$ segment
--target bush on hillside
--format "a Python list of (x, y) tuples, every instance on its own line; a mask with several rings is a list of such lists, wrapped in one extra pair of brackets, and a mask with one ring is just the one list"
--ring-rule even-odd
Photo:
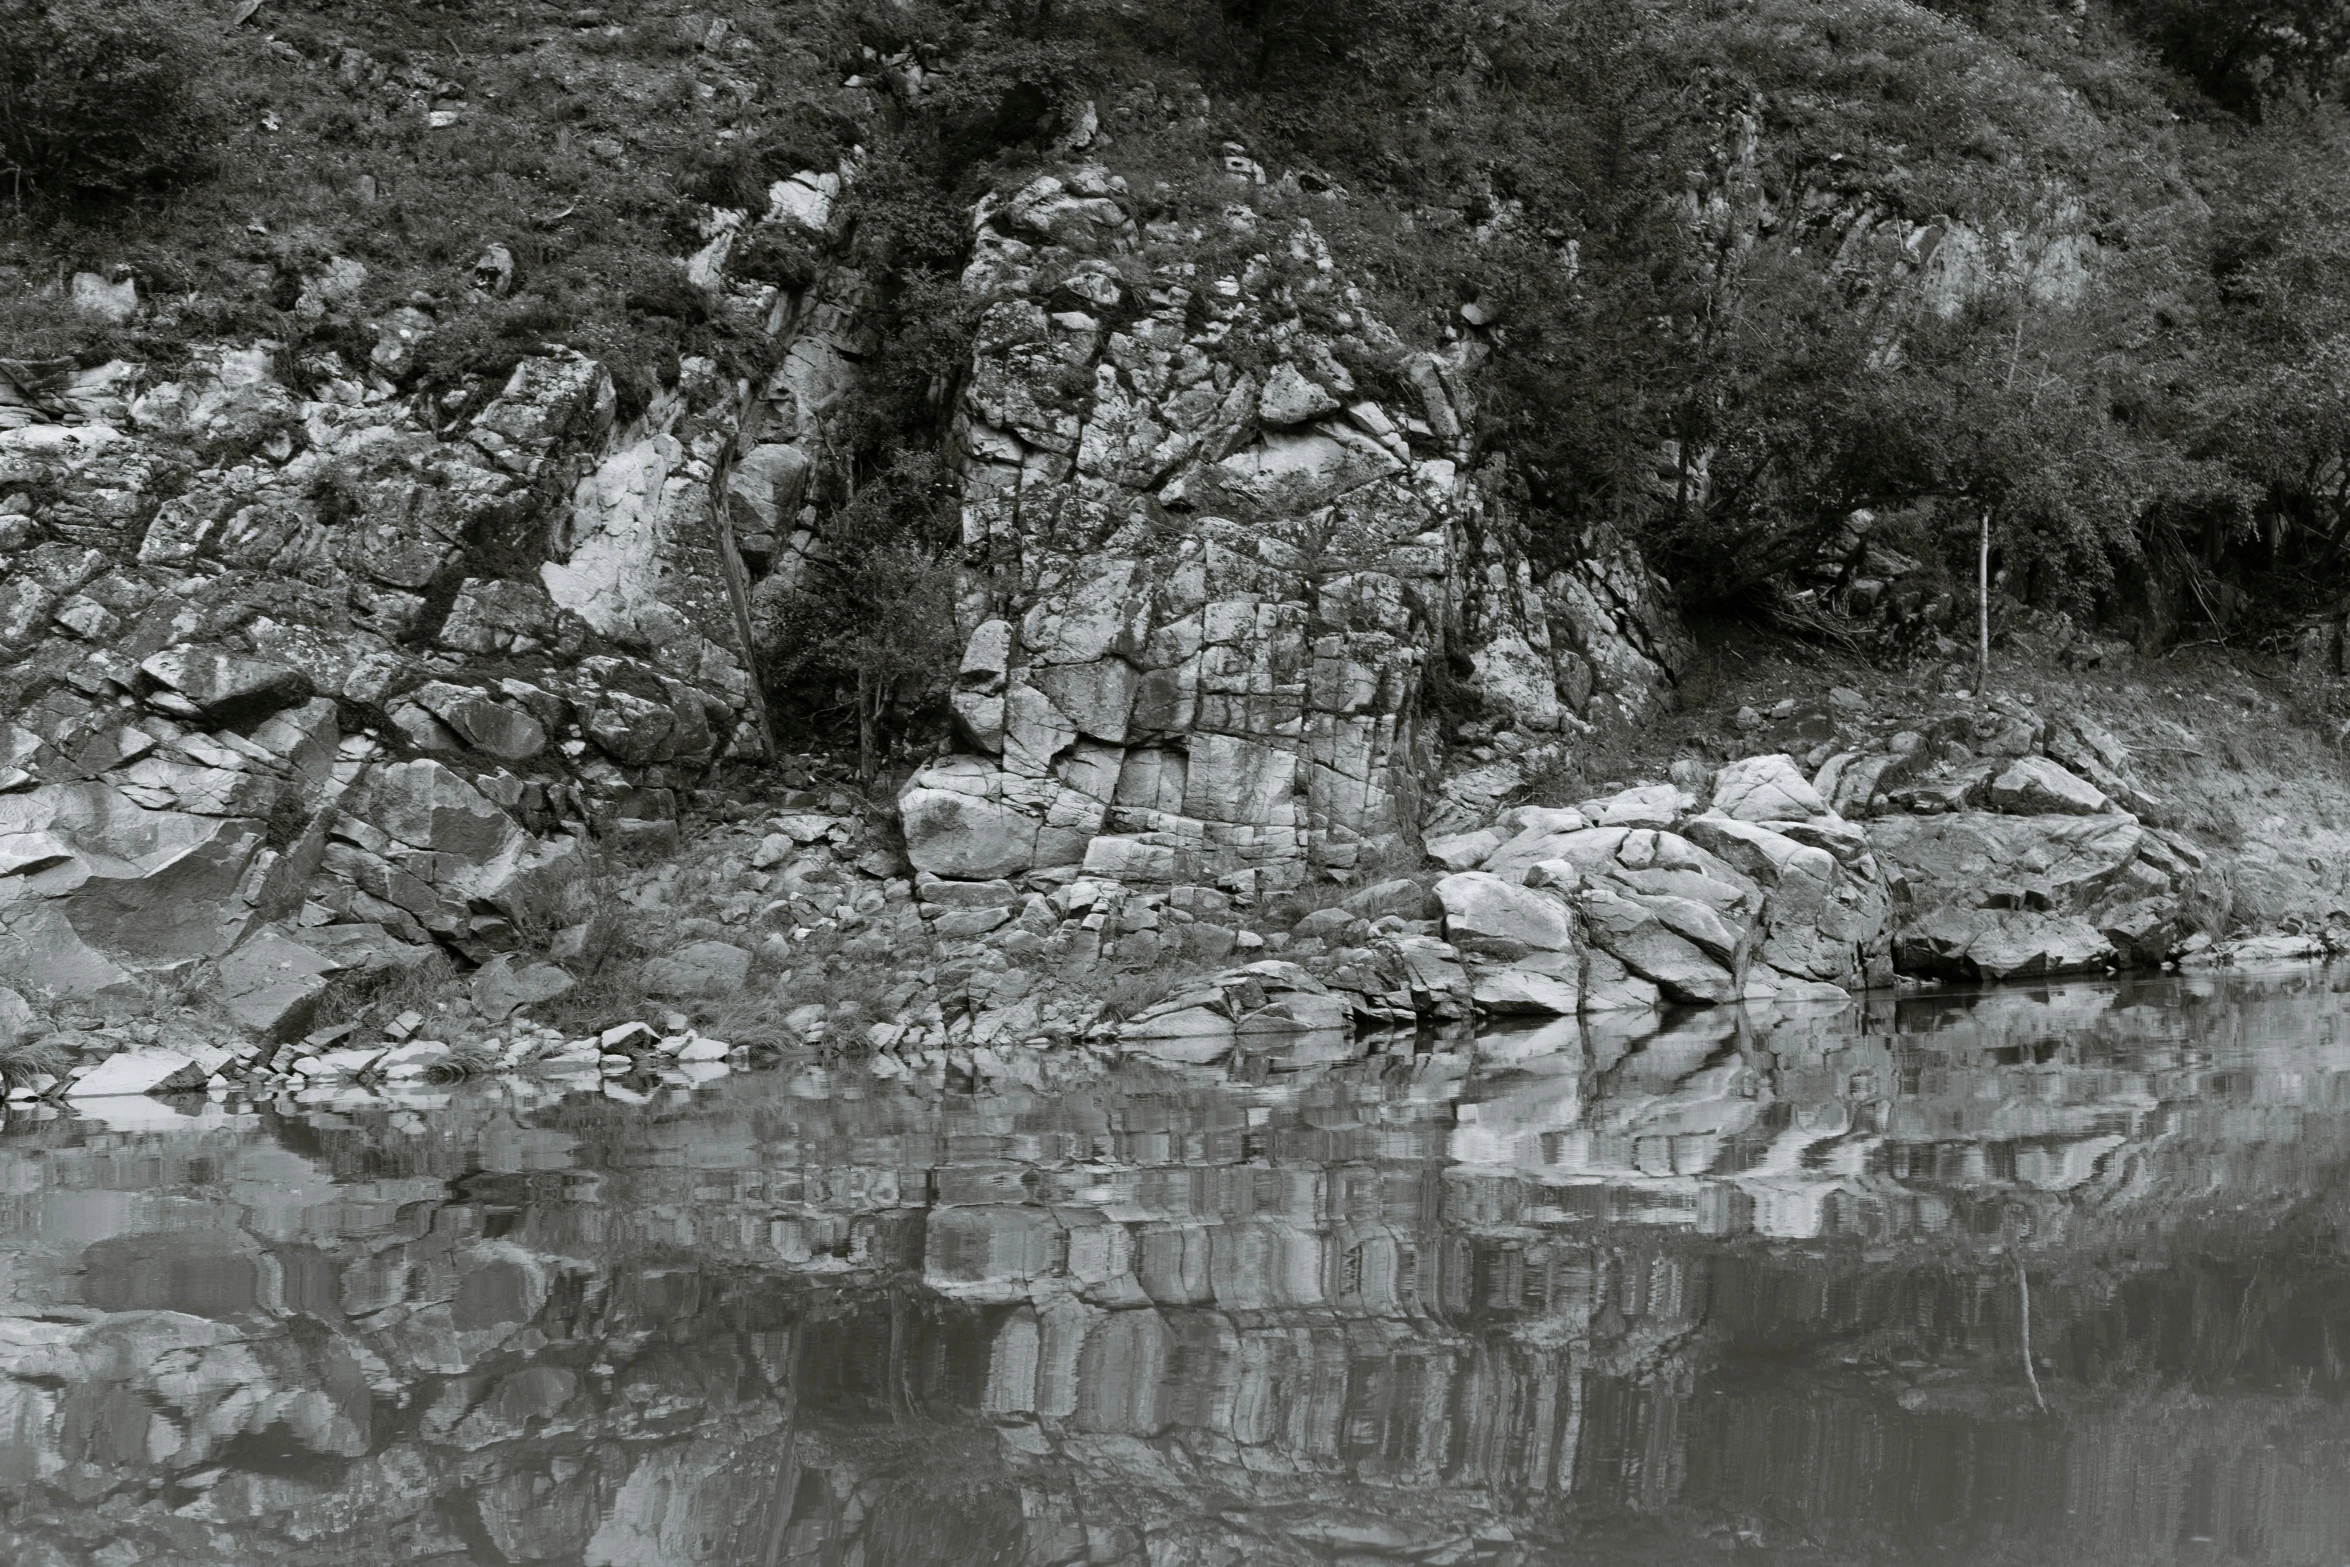
[(0, 177), (17, 197), (36, 192), (55, 198), (115, 196), (187, 179), (204, 171), (216, 115), (202, 77), (210, 44), (183, 12), (143, 0), (0, 0)]
[(2158, 49), (2168, 65), (2193, 81), (2217, 103), (2257, 121), (2269, 103), (2285, 97), (2316, 98), (2326, 96), (2338, 85), (2346, 60), (2350, 60), (2350, 4), (2342, 0), (2117, 0), (2116, 10)]

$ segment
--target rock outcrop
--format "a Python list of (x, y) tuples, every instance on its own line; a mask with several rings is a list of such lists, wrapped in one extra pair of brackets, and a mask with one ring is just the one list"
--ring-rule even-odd
[(828, 272), (797, 295), (726, 279), (722, 243), (763, 223), (808, 228), (810, 214), (781, 199), (765, 217), (722, 213), (695, 275), (712, 305), (772, 334), (780, 370), (756, 389), (689, 358), (671, 389), (625, 420), (605, 369), (568, 349), (526, 355), (505, 380), (441, 402), (403, 394), (386, 378), (435, 328), (414, 308), (384, 323), (368, 363), (262, 345), (204, 350), (159, 383), (124, 364), (82, 400), (19, 410), (0, 437), (0, 978), (33, 998), (135, 1012), (171, 995), (207, 998), (265, 1037), (296, 1035), (334, 975), (450, 954), (468, 965), (544, 938), (592, 912), (584, 895), (596, 839), (674, 840), (680, 801), (725, 762), (768, 751), (748, 646), (749, 570), (792, 558), (802, 435), (843, 384), (843, 299), (855, 297), (854, 276)]
[(1515, 832), (1472, 868), (1436, 883), (1445, 908), (1445, 935), (1465, 955), (1474, 1001), (1486, 1011), (1575, 1013), (1749, 1000), (1834, 998), (1889, 978), (1889, 898), (1867, 841), (1855, 827), (1825, 810), (1787, 758), (1767, 756), (1722, 770), (1706, 808), (1674, 784), (1636, 789), (1571, 810), (1522, 808), (1502, 818)]
[[(1189, 259), (1205, 236), (1135, 223), (1124, 180), (1090, 164), (1062, 169), (984, 207), (966, 287), (988, 301), (955, 436), (963, 474), (969, 642), (954, 703), (963, 752), (917, 773), (900, 801), (913, 863), (943, 878), (1091, 875), (1137, 886), (1208, 886), (1245, 897), (1299, 887), (1312, 867), (1343, 871), (1417, 833), (1420, 802), (1436, 787), (1444, 740), (1426, 693), (1439, 677), (1462, 684), (1532, 750), (1608, 717), (1635, 719), (1664, 697), (1681, 640), (1660, 586), (1628, 548), (1597, 538), (1574, 565), (1539, 579), (1521, 551), (1505, 464), (1479, 460), (1467, 376), (1480, 344), (1414, 354), (1364, 309), (1308, 220), (1272, 221), (1235, 205), (1224, 240), (1258, 249), (1234, 275), (1204, 278)], [(1384, 405), (1349, 367), (1379, 367), (1413, 392), (1406, 406)], [(1499, 789), (1470, 787), (1467, 811), (1489, 810)]]

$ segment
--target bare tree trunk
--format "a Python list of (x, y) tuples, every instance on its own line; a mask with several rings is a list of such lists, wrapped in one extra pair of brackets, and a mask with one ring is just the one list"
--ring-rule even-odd
[(856, 704), (858, 724), (859, 768), (860, 781), (869, 783), (875, 775), (877, 760), (877, 722), (880, 693), (875, 689), (877, 682), (871, 669), (860, 667), (857, 678)]
[(1981, 515), (1978, 572), (1979, 621), (1978, 673), (1977, 691), (1980, 696), (1987, 688), (1990, 650), (1989, 571), (1992, 511), (1986, 506)]

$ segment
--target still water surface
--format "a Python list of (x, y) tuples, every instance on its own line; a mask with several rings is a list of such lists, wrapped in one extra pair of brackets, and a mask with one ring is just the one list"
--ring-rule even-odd
[(322, 1106), (116, 1104), (97, 1116), (16, 1117), (0, 1135), (0, 1561), (16, 1567), (254, 1564), (789, 1564), (1880, 1563), (2349, 1563), (2350, 1547), (2350, 977), (2307, 974), (1998, 992), (1794, 1018), (1705, 1014), (1646, 1039), (1563, 1031), (1395, 1048), (1353, 1063), (1182, 1076), (1136, 1070), (1069, 1092), (955, 1091), (793, 1067), (638, 1106), (483, 1089)]

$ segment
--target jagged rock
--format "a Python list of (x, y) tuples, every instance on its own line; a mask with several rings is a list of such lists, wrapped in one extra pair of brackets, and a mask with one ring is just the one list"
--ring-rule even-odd
[(1989, 801), (1999, 811), (2019, 815), (2062, 814), (2089, 816), (2108, 812), (2113, 806), (2105, 794), (2058, 763), (2042, 756), (2021, 756), (1993, 778), (1989, 786)]
[(1541, 891), (1511, 884), (1487, 872), (1468, 872), (1451, 875), (1438, 882), (1435, 891), (1443, 906), (1446, 934), (1456, 945), (1465, 940), (1505, 942), (1539, 950), (1567, 951), (1575, 945), (1572, 913), (1560, 899)]
[(1904, 926), (1896, 938), (1896, 962), (1903, 971), (1951, 978), (1999, 980), (2102, 971), (2118, 964), (2120, 957), (2109, 937), (2080, 916), (2042, 912), (1944, 907)]
[(308, 681), (299, 671), (272, 662), (240, 657), (216, 648), (183, 644), (154, 653), (140, 662), (139, 669), (159, 685), (190, 701), (216, 722), (233, 722), (253, 718), (306, 699), (312, 692)]
[(1605, 798), (1584, 802), (1580, 812), (1601, 828), (1669, 828), (1695, 808), (1694, 798), (1675, 784), (1666, 783), (1635, 787)]
[(727, 503), (733, 513), (735, 527), (746, 532), (774, 535), (787, 532), (796, 524), (812, 461), (796, 443), (762, 443), (737, 460), (727, 486)]
[(692, 999), (726, 996), (739, 992), (746, 982), (753, 954), (740, 947), (714, 939), (689, 943), (670, 954), (647, 961), (642, 972), (648, 993)]
[(1884, 862), (1896, 899), (1896, 963), (1906, 971), (1969, 978), (2094, 971), (2146, 956), (2149, 947), (2170, 945), (2171, 919), (2155, 911), (2175, 908), (2183, 862), (2127, 814), (2011, 816), (1970, 812), (1944, 816), (1880, 818), (1868, 830), (1875, 852)]
[(2303, 962), (2326, 955), (2328, 949), (2323, 938), (2315, 935), (2277, 934), (2243, 938), (2216, 944), (2194, 955), (2190, 961), (2199, 967), (2281, 962)]
[(1331, 907), (1312, 911), (1299, 918), (1292, 927), (1292, 933), (1300, 939), (1311, 940), (1332, 939), (1341, 935), (1350, 927), (1360, 923), (1359, 917), (1343, 907)]
[(1268, 376), (1260, 396), (1259, 416), (1265, 424), (1276, 426), (1293, 426), (1338, 410), (1338, 400), (1326, 389), (1303, 375), (1294, 365), (1284, 363), (1276, 366)]
[(272, 928), (255, 933), (219, 962), (216, 995), (240, 1025), (267, 1039), (281, 1041), (295, 1038), (307, 1031), (329, 976), (345, 965)]
[(470, 977), (469, 992), (477, 1010), (492, 1023), (501, 1021), (516, 1011), (568, 994), (576, 985), (571, 975), (553, 964), (520, 959), (510, 954), (497, 954)]
[(1342, 901), (1342, 907), (1365, 920), (1375, 920), (1391, 915), (1410, 920), (1429, 918), (1438, 912), (1433, 906), (1429, 891), (1420, 883), (1408, 878), (1393, 878), (1348, 894)]
[(1603, 1014), (1655, 1010), (1660, 1004), (1664, 995), (1656, 983), (1633, 972), (1611, 951), (1601, 948), (1587, 952), (1581, 1004), (1584, 1012)]
[(548, 740), (543, 726), (528, 713), (499, 702), (478, 689), (430, 681), (411, 694), (414, 701), (444, 723), (473, 748), (513, 763), (528, 761), (544, 749)]
[(1480, 865), (1500, 847), (1502, 838), (1490, 829), (1479, 829), (1474, 831), (1429, 839), (1425, 846), (1428, 856), (1450, 871), (1458, 872), (1472, 869)]
[[(1969, 812), (1935, 817), (1886, 816), (1869, 823), (1868, 841), (1906, 903), (1919, 908), (1971, 903), (1992, 884), (2010, 884), (2037, 892), (2057, 912), (2087, 912), (2115, 890), (2139, 890), (2127, 875), (2148, 835), (2134, 819), (2123, 815), (2022, 817)], [(2148, 892), (2169, 884), (2157, 871), (2158, 882)]]
[(944, 877), (981, 880), (1021, 873), (1036, 863), (1039, 818), (1005, 800), (997, 773), (973, 762), (951, 767), (938, 766), (919, 772), (898, 799), (909, 859), (918, 870)]
[(521, 852), (523, 835), (515, 821), (458, 774), (436, 761), (422, 759), (380, 768), (369, 783), (367, 819), (404, 845), (450, 856), (473, 865), (489, 864), (504, 854)]
[(1569, 953), (1533, 953), (1510, 963), (1478, 966), (1472, 977), (1471, 997), (1480, 1010), (1498, 1014), (1542, 1014), (1573, 1016), (1583, 1009), (1582, 966), (1579, 955)]
[(11, 1049), (31, 1037), (38, 1026), (37, 1015), (22, 994), (11, 988), (0, 985), (0, 1049)]
[(1712, 808), (1726, 817), (1745, 822), (1800, 820), (1827, 814), (1827, 808), (1816, 790), (1803, 778), (1792, 758), (1782, 754), (1748, 758), (1728, 764), (1716, 775), (1712, 795)]
[(1624, 895), (1600, 886), (1587, 891), (1578, 902), (1593, 942), (1641, 977), (1651, 981), (1676, 1000), (1709, 1003), (1733, 1002), (1741, 994), (1735, 971), (1740, 946), (1735, 935), (1700, 905), (1667, 897)]

